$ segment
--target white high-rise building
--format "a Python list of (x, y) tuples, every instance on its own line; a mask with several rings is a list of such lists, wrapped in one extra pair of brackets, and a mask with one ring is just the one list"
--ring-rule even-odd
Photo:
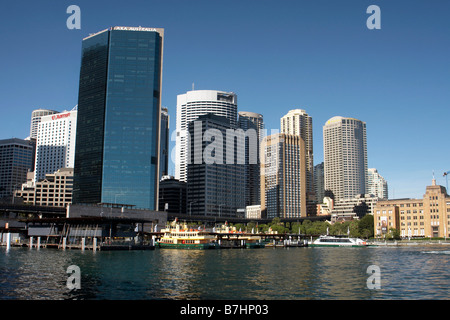
[(49, 115), (59, 113), (59, 111), (44, 109), (37, 109), (32, 111), (31, 121), (30, 126), (30, 138), (36, 139), (37, 138), (38, 126), (41, 121), (41, 117)]
[(377, 169), (373, 168), (369, 168), (368, 171), (368, 189), (367, 193), (375, 196), (381, 199), (388, 199), (388, 185), (386, 180), (378, 173)]
[(62, 168), (74, 168), (77, 113), (76, 109), (60, 113), (44, 116), (42, 117), (38, 127), (36, 146), (36, 155), (34, 181), (35, 182), (45, 178), (46, 174), (50, 174), (55, 172)]
[(323, 128), (324, 146), (324, 170), (325, 190), (331, 191), (334, 195), (335, 201), (353, 198), (357, 195), (366, 193), (367, 187), (367, 162), (366, 123), (356, 119), (337, 116), (328, 120)]
[(181, 181), (187, 182), (188, 137), (188, 124), (198, 118), (199, 116), (211, 113), (215, 115), (225, 117), (230, 121), (231, 127), (236, 127), (237, 123), (237, 97), (235, 93), (212, 90), (193, 90), (177, 96), (176, 134), (175, 161), (175, 178)]
[(307, 114), (305, 110), (299, 109), (295, 109), (290, 111), (280, 119), (280, 128), (282, 133), (301, 136), (305, 144), (305, 148), (306, 180), (306, 189), (308, 201), (315, 201), (314, 178), (314, 170), (313, 147), (313, 141), (312, 118)]

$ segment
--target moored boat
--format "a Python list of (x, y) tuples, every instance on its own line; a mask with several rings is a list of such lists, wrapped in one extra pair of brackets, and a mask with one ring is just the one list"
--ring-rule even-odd
[(358, 238), (340, 237), (325, 235), (327, 236), (321, 236), (317, 239), (308, 243), (308, 246), (313, 247), (367, 247), (368, 243)]
[(163, 235), (157, 243), (159, 248), (191, 249), (214, 249), (219, 247), (216, 241), (216, 237), (209, 232), (199, 229), (192, 228), (188, 228), (186, 224), (182, 226), (176, 220), (169, 225), (164, 229), (162, 229)]

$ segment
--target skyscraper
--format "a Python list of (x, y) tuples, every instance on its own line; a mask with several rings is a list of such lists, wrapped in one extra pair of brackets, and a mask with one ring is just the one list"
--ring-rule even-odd
[(36, 142), (36, 156), (34, 178), (34, 183), (45, 178), (47, 174), (52, 174), (62, 168), (74, 168), (76, 134), (77, 116), (77, 110), (73, 110), (41, 117), (41, 120), (38, 126), (38, 132)]
[(307, 217), (306, 186), (305, 144), (302, 136), (279, 133), (265, 137), (261, 146), (264, 151), (264, 160), (261, 158), (261, 168), (262, 172), (261, 179), (261, 212), (268, 218), (280, 217), (285, 218)]
[(74, 178), (74, 203), (120, 203), (152, 210), (157, 209), (159, 173), (161, 92), (164, 29), (136, 27), (112, 27), (89, 36), (83, 39), (79, 90), (78, 115)]
[(238, 150), (239, 145), (235, 138), (236, 127), (232, 125), (229, 119), (209, 113), (198, 117), (195, 121), (189, 123), (188, 128), (191, 138), (188, 148), (190, 160), (187, 169), (187, 178), (188, 214), (210, 216), (223, 216), (234, 217), (238, 216), (237, 210), (245, 207), (244, 196), (244, 184), (243, 173), (244, 153)]
[(369, 168), (368, 171), (368, 188), (367, 193), (375, 196), (381, 199), (388, 199), (388, 185), (385, 179), (378, 173), (377, 169), (373, 168)]
[(322, 203), (323, 199), (325, 197), (324, 178), (324, 164), (322, 161), (321, 163), (314, 166), (314, 183), (316, 198), (318, 203)]
[(314, 179), (314, 170), (313, 147), (313, 141), (312, 118), (307, 114), (305, 110), (299, 109), (289, 110), (287, 114), (280, 119), (280, 132), (282, 133), (301, 136), (305, 143), (305, 149), (306, 181), (306, 186), (307, 198), (309, 202), (313, 202), (315, 200)]
[(162, 176), (168, 175), (169, 167), (169, 117), (168, 108), (162, 106), (161, 111), (160, 144), (160, 170), (159, 174), (160, 180)]
[(238, 113), (238, 128), (242, 129), (246, 133), (245, 142), (245, 157), (244, 172), (245, 194), (245, 205), (248, 206), (261, 204), (260, 203), (260, 144), (263, 138), (264, 130), (263, 116), (260, 114), (252, 112), (245, 112), (243, 111)]
[(337, 116), (328, 120), (323, 128), (324, 146), (324, 169), (325, 191), (329, 190), (333, 193), (335, 201), (339, 200), (352, 198), (360, 194), (365, 194), (367, 189), (367, 162), (366, 123), (356, 119)]
[(235, 127), (237, 122), (237, 97), (235, 93), (212, 90), (193, 90), (177, 96), (176, 134), (176, 147), (175, 170), (175, 178), (181, 181), (187, 181), (187, 171), (188, 153), (187, 146), (189, 137), (188, 134), (188, 127), (189, 123), (195, 120), (200, 116), (208, 113), (212, 113), (218, 116), (222, 116), (228, 119), (232, 127)]
[(27, 182), (27, 173), (32, 170), (35, 150), (35, 143), (31, 140), (24, 140), (16, 138), (0, 140), (0, 199), (10, 197), (15, 189), (20, 189), (21, 184)]

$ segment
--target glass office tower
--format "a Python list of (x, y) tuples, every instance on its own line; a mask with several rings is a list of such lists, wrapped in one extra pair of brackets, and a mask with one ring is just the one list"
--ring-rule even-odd
[(137, 208), (156, 210), (158, 200), (159, 152), (162, 63), (164, 30), (152, 28), (112, 27), (83, 39), (79, 89), (77, 133), (75, 159), (73, 203), (105, 203), (133, 205)]

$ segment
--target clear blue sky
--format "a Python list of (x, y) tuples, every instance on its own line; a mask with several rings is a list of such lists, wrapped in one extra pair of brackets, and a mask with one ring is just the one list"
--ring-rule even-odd
[[(445, 185), (444, 171), (450, 171), (449, 125), (450, 121), (450, 0), (422, 0), (418, 1), (382, 0), (270, 0), (163, 0), (122, 1), (40, 0), (3, 2), (0, 8), (0, 94), (1, 98), (0, 139), (14, 137), (23, 138), (28, 137), (31, 111), (37, 108), (70, 109), (77, 104), (81, 46), (82, 38), (111, 26), (165, 27), (162, 104), (168, 107), (171, 118), (171, 131), (175, 129), (176, 96), (191, 89), (193, 81), (196, 89), (230, 90), (238, 94), (238, 111), (251, 111), (263, 114), (267, 129), (279, 129), (279, 119), (292, 108), (303, 108), (313, 117), (315, 165), (323, 160), (322, 127), (329, 118), (338, 115), (357, 118), (367, 123), (368, 155), (369, 167), (375, 167), (389, 182), (389, 197), (422, 197), (434, 171), (438, 184)], [(81, 8), (81, 30), (70, 30), (66, 28), (67, 7), (74, 4)], [(381, 8), (381, 30), (368, 30), (366, 8), (373, 3)]]

